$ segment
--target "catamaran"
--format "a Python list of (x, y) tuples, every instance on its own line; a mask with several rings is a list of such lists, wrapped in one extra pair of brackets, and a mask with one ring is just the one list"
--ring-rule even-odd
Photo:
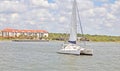
[(78, 45), (77, 45), (76, 41), (77, 43), (77, 16), (78, 14), (78, 19), (80, 23), (81, 29), (81, 31), (83, 34), (82, 27), (80, 20), (78, 8), (76, 0), (73, 1), (72, 15), (72, 20), (70, 26), (70, 35), (69, 40), (67, 44), (63, 44), (62, 49), (59, 50), (58, 53), (63, 54), (68, 54), (81, 55), (93, 55), (93, 49), (84, 48)]

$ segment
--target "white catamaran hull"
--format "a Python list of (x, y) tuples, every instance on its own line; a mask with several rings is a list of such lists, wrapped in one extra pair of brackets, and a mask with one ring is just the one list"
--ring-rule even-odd
[(76, 55), (80, 55), (80, 50), (66, 50), (62, 49), (58, 51), (58, 53), (63, 54), (71, 54)]
[(61, 54), (66, 54), (79, 55), (93, 55), (93, 50), (91, 49), (79, 50), (65, 50), (63, 49), (62, 51), (62, 49), (57, 52)]
[(66, 44), (68, 45), (63, 45), (63, 48), (57, 52), (61, 54), (66, 54), (79, 55), (93, 55), (93, 50), (92, 49), (82, 48), (80, 46), (73, 44)]
[(81, 50), (80, 55), (93, 55), (93, 49), (89, 49), (85, 48), (84, 50)]

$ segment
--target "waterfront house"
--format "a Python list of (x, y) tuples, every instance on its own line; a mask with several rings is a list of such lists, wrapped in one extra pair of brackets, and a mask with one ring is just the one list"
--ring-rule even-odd
[(48, 31), (44, 30), (22, 30), (9, 28), (8, 28), (1, 30), (1, 36), (4, 37), (9, 37), (7, 38), (12, 37), (12, 38), (17, 37), (24, 36), (29, 38), (30, 37), (35, 37), (39, 39), (43, 37), (48, 37)]

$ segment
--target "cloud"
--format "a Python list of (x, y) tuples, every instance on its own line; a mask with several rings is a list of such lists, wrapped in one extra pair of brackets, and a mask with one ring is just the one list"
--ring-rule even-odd
[(58, 8), (56, 4), (57, 3), (49, 3), (48, 0), (30, 0), (31, 6), (34, 7), (44, 8), (45, 10), (45, 8), (48, 9), (54, 9)]
[[(64, 32), (69, 31), (69, 27), (71, 22), (72, 1), (74, 0), (54, 0), (50, 1), (46, 0), (1, 0), (0, 3), (0, 29), (5, 29), (3, 28), (9, 27), (19, 29), (42, 29), (47, 30), (50, 32)], [(115, 2), (108, 0), (77, 0), (79, 9), (80, 16), (84, 32), (84, 33), (89, 34), (97, 34), (116, 35), (120, 35), (119, 27), (120, 25), (120, 19), (119, 21), (120, 15), (120, 1), (118, 0), (113, 1)], [(99, 6), (98, 7), (96, 3), (100, 3), (98, 2), (103, 3)], [(79, 25), (78, 23), (78, 28), (80, 28)], [(78, 30), (79, 32), (81, 31), (79, 30)]]
[(22, 12), (26, 11), (27, 7), (26, 9), (26, 5), (23, 4), (18, 1), (13, 1), (15, 0), (11, 1), (13, 0), (4, 0), (0, 1), (0, 12), (6, 13), (17, 12)]

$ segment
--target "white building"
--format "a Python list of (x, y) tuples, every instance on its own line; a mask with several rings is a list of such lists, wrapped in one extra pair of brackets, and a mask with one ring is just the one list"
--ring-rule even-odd
[(1, 32), (1, 36), (4, 37), (14, 37), (27, 36), (27, 37), (34, 36), (37, 38), (48, 37), (48, 32), (44, 30), (20, 30), (16, 29), (6, 28), (5, 30), (4, 28)]

